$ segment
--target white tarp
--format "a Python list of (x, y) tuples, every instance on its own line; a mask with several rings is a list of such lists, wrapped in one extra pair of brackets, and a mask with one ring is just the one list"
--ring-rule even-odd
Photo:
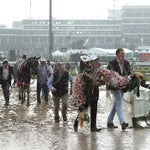
[(101, 48), (92, 48), (88, 50), (89, 54), (93, 54), (99, 56), (103, 55), (107, 55), (107, 52)]
[(147, 53), (147, 51), (146, 50), (142, 50), (142, 51), (139, 52), (141, 53)]
[[(89, 52), (93, 53), (98, 56), (103, 56), (103, 55), (107, 56), (111, 55), (115, 56), (116, 54), (116, 49), (110, 49), (96, 48), (93, 48), (89, 49)], [(126, 55), (130, 55), (133, 56), (133, 51), (125, 48), (123, 48), (125, 52)]]
[[(80, 49), (67, 50), (67, 54), (77, 54), (75, 53), (84, 54), (90, 55), (103, 56), (116, 56), (116, 49), (110, 49), (96, 48), (92, 48), (90, 49), (82, 49), (78, 50)], [(132, 57), (133, 55), (133, 51), (125, 48), (123, 48), (125, 52), (126, 55)]]
[(51, 56), (56, 57), (60, 57), (64, 56), (64, 54), (58, 50), (57, 50), (51, 54), (53, 55)]

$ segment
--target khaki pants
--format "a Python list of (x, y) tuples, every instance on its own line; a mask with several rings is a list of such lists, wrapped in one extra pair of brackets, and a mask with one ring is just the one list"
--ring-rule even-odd
[(59, 112), (60, 102), (60, 98), (62, 101), (62, 112), (63, 120), (65, 121), (67, 119), (66, 115), (67, 111), (67, 107), (68, 93), (67, 93), (61, 97), (57, 97), (53, 95), (54, 107), (54, 111), (55, 119), (54, 117), (55, 121), (58, 121), (59, 119), (59, 113), (58, 110)]

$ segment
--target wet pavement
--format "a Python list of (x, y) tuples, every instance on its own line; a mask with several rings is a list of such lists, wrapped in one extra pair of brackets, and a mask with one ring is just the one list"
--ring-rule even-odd
[(30, 98), (30, 106), (27, 106), (27, 103), (21, 104), (21, 101), (18, 100), (18, 95), (17, 88), (12, 88), (11, 90), (10, 105), (5, 107), (4, 102), (5, 104), (2, 94), (1, 87), (0, 90), (1, 95), (0, 100), (0, 150), (150, 150), (150, 141), (149, 143), (150, 136), (150, 129), (136, 129), (132, 128), (132, 123), (131, 119), (132, 115), (132, 105), (128, 101), (124, 100), (123, 105), (123, 109), (126, 122), (128, 122), (130, 127), (124, 131), (122, 131), (120, 126), (116, 115), (114, 123), (120, 127), (117, 129), (112, 130), (106, 128), (107, 117), (111, 107), (112, 103), (112, 98), (106, 97), (106, 92), (104, 87), (100, 87), (100, 95), (98, 105), (97, 126), (104, 129), (100, 132), (90, 132), (90, 123), (84, 123), (84, 126), (76, 132), (73, 129), (73, 122), (77, 115), (77, 108), (73, 107), (72, 103), (71, 96), (69, 100), (68, 115), (68, 122), (63, 122), (61, 117), (60, 123), (55, 123), (53, 119), (53, 102), (50, 95), (49, 98), (49, 102), (47, 105), (43, 100), (41, 104), (37, 104), (36, 97), (36, 91), (35, 84), (33, 84), (31, 89)]

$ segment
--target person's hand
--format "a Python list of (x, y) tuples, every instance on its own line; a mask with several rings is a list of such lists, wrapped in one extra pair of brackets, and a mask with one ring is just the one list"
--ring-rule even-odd
[(55, 92), (58, 90), (55, 88), (54, 87), (52, 91)]
[(70, 91), (70, 95), (72, 95), (73, 91), (71, 89)]

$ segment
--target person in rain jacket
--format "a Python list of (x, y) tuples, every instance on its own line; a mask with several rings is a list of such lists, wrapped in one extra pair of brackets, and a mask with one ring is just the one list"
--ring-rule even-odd
[(48, 101), (48, 94), (49, 92), (47, 84), (48, 78), (50, 77), (51, 73), (49, 67), (46, 63), (46, 59), (45, 58), (41, 58), (40, 60), (40, 64), (38, 66), (37, 82), (37, 102), (40, 103), (41, 103), (41, 95), (40, 97), (41, 90), (43, 90), (45, 98), (44, 97), (46, 104)]

